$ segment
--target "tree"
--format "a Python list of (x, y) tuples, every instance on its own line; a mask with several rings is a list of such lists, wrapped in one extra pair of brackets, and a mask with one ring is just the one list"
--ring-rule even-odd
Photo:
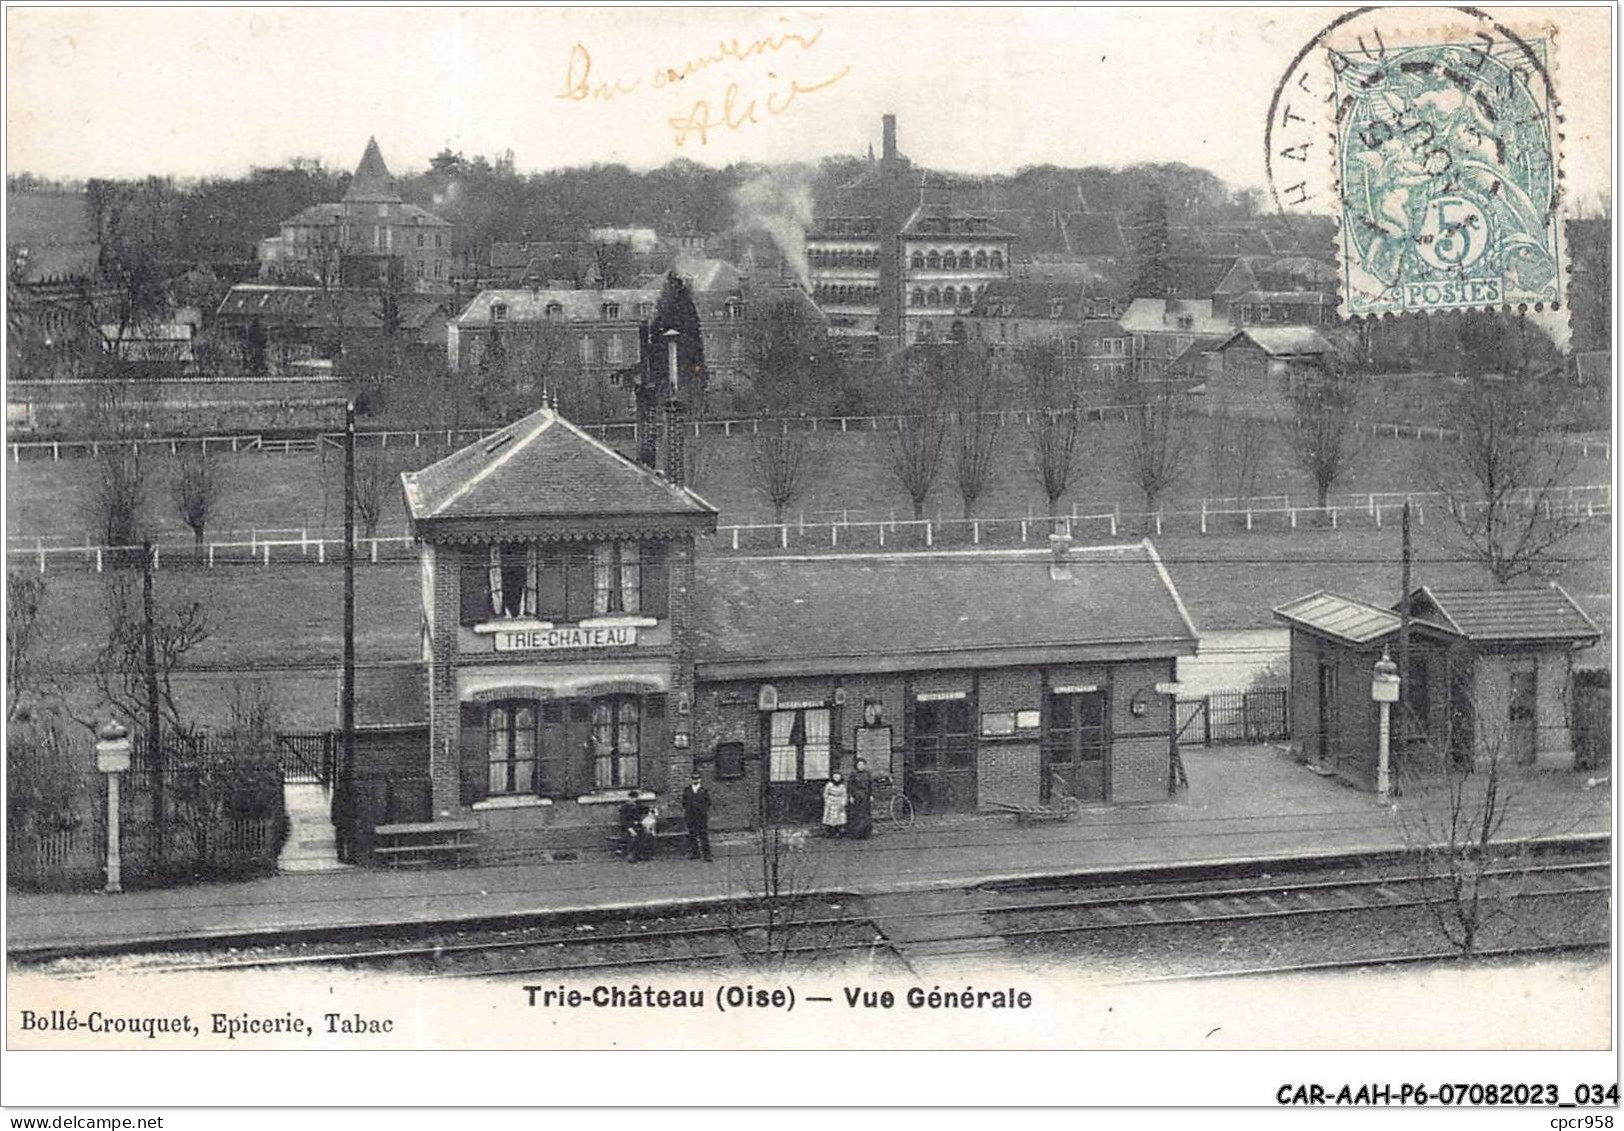
[(786, 429), (780, 432), (759, 433), (750, 438), (750, 465), (756, 489), (773, 508), (774, 522), (782, 525), (787, 507), (803, 495), (816, 470), (819, 459), (813, 438), (808, 432)]
[(826, 325), (812, 315), (804, 301), (789, 297), (761, 300), (741, 328), (739, 359), (753, 394), (749, 408), (767, 415), (828, 415), (847, 393), (848, 376), (828, 337)]
[(1220, 500), (1242, 500), (1253, 497), (1267, 444), (1267, 428), (1263, 420), (1233, 412), (1224, 406), (1209, 419), (1208, 454), (1213, 494)]
[(882, 427), (890, 468), (910, 499), (914, 520), (922, 519), (926, 500), (937, 477), (948, 432), (947, 391), (948, 346), (932, 345), (909, 348), (892, 371), (887, 396), (889, 416)]
[[(1604, 793), (1588, 804), (1568, 792), (1566, 803), (1553, 809), (1536, 801), (1536, 787), (1541, 775), (1536, 767), (1513, 758), (1507, 725), (1495, 725), (1496, 713), (1471, 710), (1463, 742), (1457, 727), (1441, 736), (1411, 744), (1394, 766), (1399, 795), (1394, 814), (1418, 881), (1423, 908), (1438, 931), (1463, 958), (1474, 956), (1495, 931), (1531, 935), (1536, 941), (1550, 942), (1553, 929), (1568, 927), (1542, 903), (1539, 915), (1522, 913), (1534, 861), (1528, 842), (1533, 838), (1569, 833), (1590, 810), (1597, 810), (1608, 801)], [(1469, 659), (1452, 663), (1451, 680), (1470, 682)]]
[[(147, 619), (140, 587), (143, 579), (122, 571), (107, 576), (104, 595), (109, 633), (94, 666), (101, 697), (122, 715), (144, 727), (155, 717), (161, 730), (185, 740), (196, 731), (175, 691), (174, 676), (190, 655), (211, 637), (203, 605), (181, 599), (161, 608), (154, 607), (150, 625), (151, 650), (149, 663)], [(145, 735), (147, 743), (160, 743), (163, 735)]]
[(123, 562), (128, 548), (139, 547), (147, 538), (148, 483), (146, 466), (139, 445), (135, 440), (127, 388), (122, 384), (109, 385), (98, 401), (95, 413), (97, 433), (106, 438), (92, 454), (93, 470), (87, 502), (87, 518), (105, 546), (121, 548), (114, 556), (115, 565)]
[(1023, 348), (1016, 359), (1025, 384), (1027, 429), (1031, 444), (1031, 471), (1046, 500), (1048, 516), (1059, 519), (1059, 501), (1075, 477), (1084, 418), (1081, 396), (1076, 384), (1066, 375), (1058, 346), (1054, 342)]
[(688, 283), (672, 270), (666, 276), (650, 325), (650, 339), (654, 346), (649, 352), (647, 375), (665, 395), (672, 395), (669, 386), (666, 332), (676, 330), (679, 387), (675, 394), (686, 403), (687, 411), (694, 416), (702, 415), (708, 378), (703, 339), (699, 318)]
[(396, 478), (390, 461), (381, 448), (366, 448), (361, 452), (356, 469), (354, 507), (362, 529), (362, 537), (370, 539), (374, 536)]
[(972, 518), (975, 505), (991, 485), (1003, 424), (1002, 408), (997, 392), (997, 375), (986, 352), (969, 345), (958, 346), (961, 362), (952, 389), (954, 470), (956, 483), (963, 505), (963, 517)]
[(156, 176), (134, 184), (93, 180), (87, 183), (87, 202), (99, 239), (99, 273), (110, 295), (104, 332), (115, 367), (123, 361), (123, 344), (130, 335), (158, 320), (168, 308), (166, 263), (176, 247), (178, 210), (174, 185)]
[(838, 943), (839, 921), (834, 915), (818, 913), (838, 910), (819, 897), (815, 855), (805, 850), (806, 832), (770, 823), (755, 836), (755, 851), (742, 866), (730, 865), (724, 911), (729, 938), (745, 965), (763, 973), (779, 973), (789, 969), (810, 966), (827, 957)]
[(1167, 200), (1160, 188), (1148, 192), (1132, 224), (1132, 235), (1135, 277), (1130, 293), (1135, 297), (1166, 298), (1171, 294), (1170, 249)]
[(1433, 487), (1447, 497), (1456, 542), (1466, 555), (1484, 565), (1499, 585), (1546, 568), (1557, 550), (1580, 526), (1581, 516), (1560, 494), (1578, 467), (1574, 448), (1546, 430), (1551, 397), (1541, 382), (1527, 377), (1499, 380), (1481, 378), (1469, 383), (1457, 402), (1453, 419), (1459, 432), (1458, 443), (1431, 452)]
[(1186, 396), (1177, 382), (1164, 377), (1159, 379), (1130, 378), (1123, 384), (1119, 401), (1126, 409), (1129, 458), (1135, 479), (1145, 497), (1147, 511), (1155, 514), (1164, 495), (1175, 486), (1187, 469), (1190, 451)]
[(200, 550), (204, 543), (206, 525), (211, 515), (217, 512), (228, 485), (227, 466), (204, 447), (195, 450), (187, 449), (180, 454), (172, 487), (173, 502), (181, 518), (193, 531), (195, 544)]
[(1346, 470), (1358, 451), (1357, 415), (1362, 405), (1365, 382), (1362, 376), (1344, 365), (1339, 357), (1327, 356), (1321, 365), (1297, 368), (1284, 378), (1287, 415), (1283, 425), (1290, 450), (1300, 466), (1315, 484), (1318, 507), (1327, 508), (1331, 489)]
[(27, 712), (30, 702), (42, 689), (41, 671), (37, 655), (46, 585), (43, 576), (10, 569), (7, 574), (6, 622), (6, 716), (8, 724), (18, 721), (19, 714)]

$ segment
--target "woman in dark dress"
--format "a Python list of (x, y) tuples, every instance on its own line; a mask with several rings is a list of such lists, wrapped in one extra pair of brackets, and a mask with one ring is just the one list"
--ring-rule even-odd
[(873, 786), (872, 778), (863, 759), (858, 759), (853, 773), (848, 782), (849, 793), (847, 835), (856, 839), (868, 839), (872, 831), (872, 816), (871, 805)]

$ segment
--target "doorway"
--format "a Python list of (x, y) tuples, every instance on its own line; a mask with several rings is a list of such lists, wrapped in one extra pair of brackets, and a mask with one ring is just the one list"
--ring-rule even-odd
[(1107, 704), (1104, 690), (1083, 692), (1056, 692), (1049, 695), (1048, 727), (1044, 747), (1044, 772), (1041, 784), (1041, 799), (1049, 804), (1059, 800), (1058, 789), (1064, 789), (1083, 802), (1107, 801), (1109, 792), (1106, 752), (1107, 746)]
[(1510, 672), (1510, 690), (1508, 707), (1510, 730), (1510, 754), (1515, 764), (1526, 764), (1535, 761), (1537, 739), (1537, 675), (1533, 669)]

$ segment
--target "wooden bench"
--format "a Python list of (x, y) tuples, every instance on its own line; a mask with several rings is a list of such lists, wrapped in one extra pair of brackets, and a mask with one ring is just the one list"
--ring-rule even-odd
[[(685, 845), (687, 840), (687, 829), (685, 819), (681, 816), (660, 816), (657, 820), (654, 836), (654, 854), (657, 855), (670, 845)], [(612, 835), (610, 844), (615, 853), (624, 856), (628, 850), (624, 830), (617, 825)]]
[(380, 825), (374, 828), (375, 845), (372, 853), (394, 867), (402, 863), (428, 863), (436, 859), (449, 859), (458, 867), (478, 850), (475, 836), (481, 827), (477, 820), (452, 820)]

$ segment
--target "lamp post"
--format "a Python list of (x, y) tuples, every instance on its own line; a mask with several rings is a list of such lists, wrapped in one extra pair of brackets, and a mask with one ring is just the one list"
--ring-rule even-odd
[(1374, 664), (1372, 686), (1372, 698), (1379, 706), (1379, 740), (1377, 778), (1377, 792), (1380, 799), (1387, 800), (1391, 792), (1390, 743), (1390, 716), (1392, 704), (1398, 701), (1400, 682), (1397, 665), (1391, 660), (1385, 648), (1382, 657)]
[(107, 775), (107, 850), (105, 891), (109, 893), (122, 892), (119, 817), (120, 774), (129, 769), (131, 746), (127, 729), (111, 718), (97, 731), (98, 739), (95, 745), (97, 769)]

